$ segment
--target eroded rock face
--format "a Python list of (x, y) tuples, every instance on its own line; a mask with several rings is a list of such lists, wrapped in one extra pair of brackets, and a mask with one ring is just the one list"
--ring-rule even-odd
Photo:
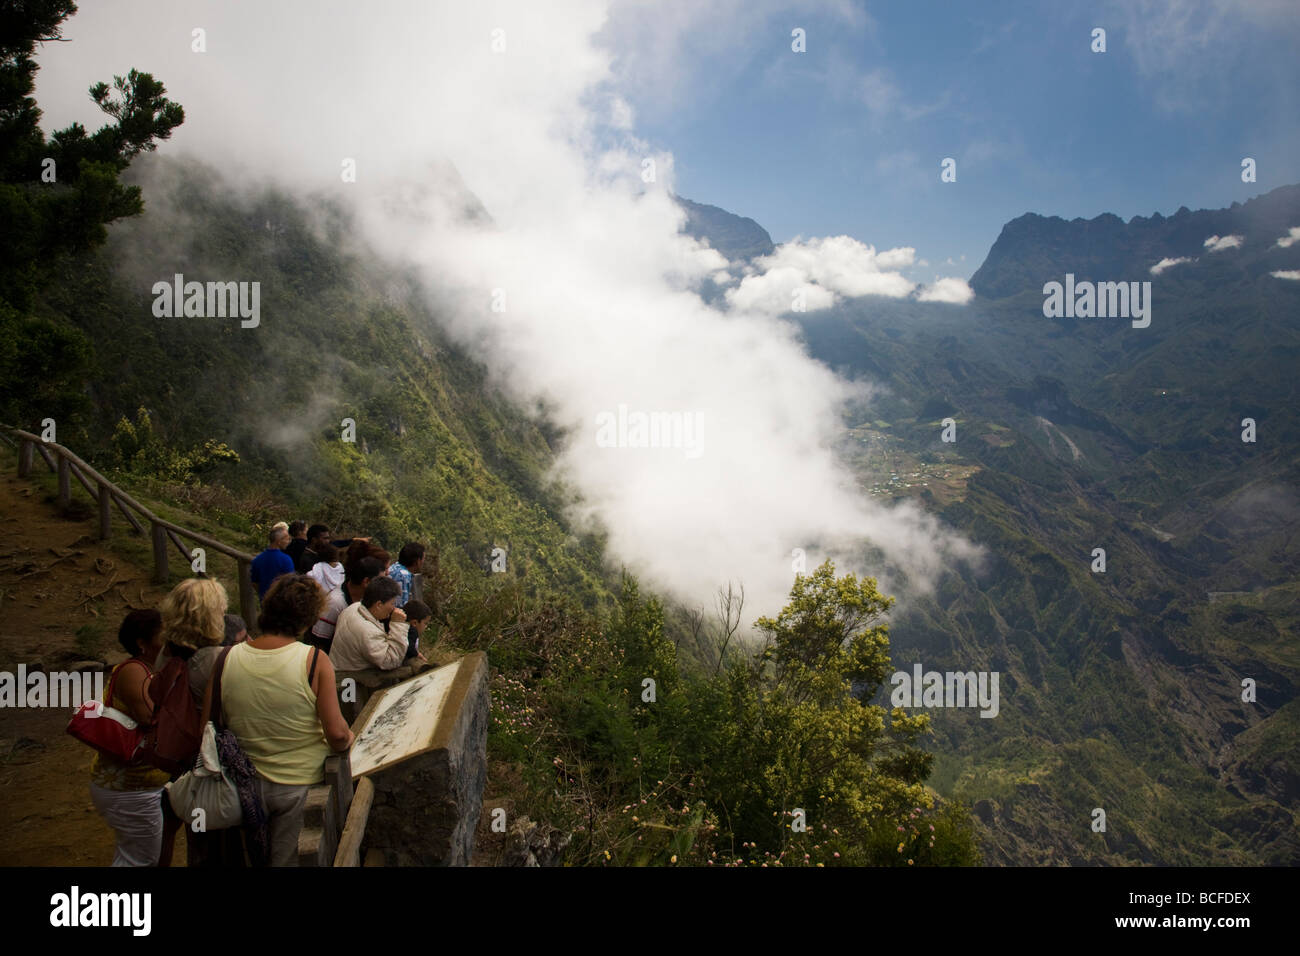
[[(369, 774), (375, 786), (375, 795), (366, 829), (366, 847), (382, 852), (388, 866), (461, 866), (469, 863), (486, 783), (487, 766), (486, 745), (490, 705), (486, 654), (478, 652), (420, 676), (403, 692), (405, 682), (386, 689), (384, 693), (402, 695), (388, 704), (389, 715), (384, 716), (384, 698), (378, 698), (360, 719), (362, 739), (354, 750), (354, 772)], [(368, 745), (372, 755), (382, 749), (382, 756), (371, 756), (376, 769), (366, 771)]]

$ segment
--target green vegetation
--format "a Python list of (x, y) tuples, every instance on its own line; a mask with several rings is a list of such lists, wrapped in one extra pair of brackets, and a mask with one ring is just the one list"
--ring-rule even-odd
[[(570, 863), (925, 865), (977, 863), (966, 803), (980, 822), (983, 859), (999, 863), (1287, 864), (1300, 859), (1295, 826), (1300, 555), (1295, 551), (1300, 473), (1295, 289), (1268, 280), (1250, 249), (1163, 281), (1152, 328), (1047, 322), (1038, 296), (1015, 291), (1065, 271), (1044, 249), (1073, 250), (1066, 240), (1000, 252), (1007, 298), (957, 308), (868, 300), (801, 318), (812, 354), (889, 385), (853, 436), (861, 484), (881, 495), (911, 495), (987, 550), (982, 567), (957, 566), (891, 618), (875, 583), (823, 567), (797, 579), (786, 609), (757, 623), (767, 643), (741, 645), (733, 604), (709, 627), (605, 568), (602, 537), (569, 524), (575, 493), (550, 479), (556, 428), (501, 397), (411, 277), (352, 245), (347, 215), (325, 197), (306, 207), (277, 189), (228, 183), (202, 164), (139, 158), (182, 117), (153, 78), (139, 73), (91, 93), (116, 122), (92, 136), (74, 128), (45, 141), (31, 100), (32, 42), (54, 35), (71, 2), (24, 3), (32, 22), (0, 39), (0, 420), (30, 427), (53, 416), (60, 440), (172, 519), (256, 551), (272, 521), (298, 517), (374, 538), (392, 551), (414, 538), (437, 549), (429, 581), (439, 643), (451, 651), (485, 649), (494, 671), (490, 754), (519, 784), (515, 809), (574, 833)], [(953, 709), (919, 717), (880, 705), (888, 672), (919, 661), (928, 669), (999, 671), (1002, 701), (996, 720)], [(262, 322), (245, 330), (236, 319), (156, 319), (150, 289), (178, 273), (199, 281), (259, 281)], [(1295, 190), (1269, 215), (1300, 222)], [(939, 442), (936, 417), (957, 419), (957, 443)], [(1147, 248), (1106, 250), (1142, 271)], [(1261, 441), (1241, 443), (1239, 421), (1257, 418)], [(507, 551), (506, 573), (487, 572), (493, 548)], [(43, 157), (56, 158), (57, 182), (41, 181)], [(1107, 832), (1090, 829), (1094, 808), (1107, 810)], [(1106, 573), (1091, 570), (1094, 547), (1106, 549)], [(1243, 700), (1243, 678), (1257, 681), (1257, 700)], [(149, 542), (125, 537), (145, 563)]]
[(103, 244), (107, 223), (139, 214), (143, 208), (140, 187), (123, 184), (118, 178), (138, 154), (153, 150), (185, 117), (180, 106), (166, 99), (164, 86), (148, 74), (131, 70), (127, 77), (115, 77), (113, 87), (100, 81), (90, 87), (90, 96), (113, 121), (91, 135), (77, 122), (46, 139), (39, 126), (41, 114), (32, 96), (37, 68), (32, 56), (37, 43), (59, 40), (62, 21), (77, 10), (72, 0), (34, 0), (4, 12), (0, 44), (0, 383), (0, 421), (17, 422), (40, 416), (68, 417), (86, 406), (78, 384), (89, 369), (90, 343), (77, 329), (29, 311), (38, 290), (49, 283), (59, 262)]
[(868, 702), (889, 671), (887, 627), (877, 619), (889, 605), (870, 579), (836, 578), (830, 563), (796, 579), (790, 602), (777, 618), (759, 621), (770, 639), (760, 647), (732, 652), (719, 670), (689, 664), (666, 635), (663, 606), (625, 576), (614, 613), (602, 628), (578, 615), (523, 622), (492, 648), (494, 714), (489, 740), (492, 756), (525, 768), (522, 810), (573, 832), (569, 860), (577, 864), (836, 865), (972, 865), (978, 862), (969, 815), (960, 805), (940, 803), (923, 784), (931, 757), (915, 745), (927, 731), (929, 717), (885, 710)]
[[(1101, 322), (1056, 323), (1042, 318), (1042, 296), (1031, 293), (956, 308), (871, 301), (801, 318), (811, 352), (848, 372), (873, 375), (890, 388), (880, 406), (893, 428), (852, 427), (860, 485), (888, 495), (911, 494), (988, 551), (979, 570), (956, 566), (932, 595), (912, 596), (890, 625), (894, 663), (943, 670), (995, 669), (1001, 673), (1002, 708), (996, 720), (939, 710), (933, 716), (936, 769), (929, 782), (942, 794), (969, 802), (980, 820), (985, 859), (1003, 863), (1293, 864), (1300, 859), (1294, 766), (1300, 739), (1287, 715), (1300, 683), (1300, 651), (1293, 638), (1300, 620), (1300, 558), (1294, 545), (1300, 508), (1294, 289), (1284, 282), (1251, 279), (1275, 253), (1259, 225), (1257, 247), (1157, 286), (1157, 314), (1149, 330)], [(1081, 243), (1063, 235), (1035, 235), (1006, 259), (1017, 289), (1069, 271), (1060, 261), (1016, 272), (1043, 248), (1078, 255)], [(1289, 187), (1256, 201), (1241, 215), (1288, 222), (1300, 215), (1300, 188)], [(1133, 276), (1160, 257), (1121, 238), (1103, 250)], [(959, 422), (956, 443), (941, 444), (932, 406), (942, 402)], [(1269, 440), (1242, 443), (1240, 420), (1248, 415), (1269, 423)], [(1090, 813), (1097, 806), (1108, 811), (1108, 833), (1093, 833)], [(940, 473), (963, 486), (927, 496)], [(1244, 677), (1259, 681), (1257, 701), (1242, 701)], [(1091, 569), (1096, 547), (1106, 550), (1106, 572)]]
[[(256, 551), (273, 520), (296, 517), (327, 522), (338, 534), (366, 534), (393, 551), (412, 538), (434, 545), (425, 587), (437, 624), (434, 642), (449, 653), (485, 649), (493, 669), (492, 756), (521, 781), (516, 808), (575, 834), (568, 863), (844, 864), (978, 863), (968, 814), (936, 800), (923, 783), (931, 760), (918, 746), (929, 720), (874, 706), (855, 685), (878, 686), (889, 671), (885, 599), (871, 579), (836, 578), (829, 564), (796, 581), (789, 608), (758, 625), (770, 636), (766, 647), (745, 648), (735, 641), (740, 606), (713, 632), (697, 626), (691, 653), (678, 653), (686, 629), (631, 577), (610, 578), (599, 536), (578, 533), (565, 518), (573, 493), (549, 480), (554, 430), (544, 419), (524, 416), (490, 386), (483, 370), (447, 338), (412, 279), (351, 246), (346, 215), (325, 201), (308, 210), (275, 189), (239, 190), (196, 163), (138, 162), (130, 186), (116, 183), (128, 161), (181, 120), (153, 78), (132, 72), (113, 99), (101, 83), (91, 93), (118, 124), (89, 138), (76, 128), (58, 135), (62, 160), (78, 155), (84, 181), (61, 179), (57, 190), (100, 189), (107, 198), (88, 219), (68, 223), (69, 240), (57, 249), (45, 238), (22, 259), (8, 234), (2, 290), (7, 347), (2, 415), (27, 428), (55, 417), (59, 439), (166, 517)], [(198, 280), (259, 282), (262, 322), (248, 329), (231, 319), (158, 319), (150, 306), (153, 283), (180, 273)], [(28, 137), (8, 161), (4, 201), (50, 227), (84, 207), (40, 191), (38, 154), (53, 146)], [(27, 41), (55, 34), (71, 3), (39, 4)], [(127, 535), (113, 545), (147, 564), (148, 541)], [(213, 555), (208, 571), (230, 585), (230, 561)], [(507, 552), (506, 573), (487, 571), (494, 548)], [(10, 58), (30, 81), (30, 61), (10, 47)], [(83, 628), (77, 644), (90, 649), (103, 635)], [(102, 224), (126, 216), (104, 243)], [(142, 214), (140, 182), (148, 185), (149, 211)], [(37, 388), (9, 387), (37, 376)]]

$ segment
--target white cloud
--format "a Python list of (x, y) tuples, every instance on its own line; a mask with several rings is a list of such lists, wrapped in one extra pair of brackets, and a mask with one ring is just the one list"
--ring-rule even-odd
[(1214, 235), (1205, 240), (1203, 244), (1207, 251), (1212, 253), (1240, 247), (1242, 244), (1244, 237), (1240, 235), (1230, 235), (1221, 237)]
[(922, 290), (917, 296), (919, 301), (930, 302), (939, 302), (963, 305), (972, 300), (975, 294), (966, 281), (959, 278), (945, 277), (938, 280), (930, 286)]
[[(283, 0), (264, 5), (153, 2), (83, 5), (65, 33), (73, 42), (43, 49), (38, 97), (50, 124), (99, 123), (84, 90), (137, 62), (161, 78), (188, 118), (162, 152), (193, 151), (250, 185), (267, 177), (304, 196), (310, 190), (354, 205), (365, 238), (385, 255), (418, 271), (447, 331), (491, 370), (494, 382), (527, 408), (542, 400), (569, 435), (559, 470), (584, 496), (577, 518), (599, 520), (607, 530), (610, 557), (679, 598), (707, 605), (717, 585), (743, 579), (755, 614), (779, 611), (791, 584), (790, 549), (840, 556), (839, 568), (885, 577), (884, 568), (863, 564), (863, 544), (871, 541), (920, 589), (976, 549), (915, 506), (887, 507), (864, 497), (836, 453), (844, 407), (863, 393), (806, 354), (792, 324), (774, 319), (774, 302), (804, 284), (813, 308), (841, 296), (910, 294), (916, 286), (896, 271), (915, 262), (911, 247), (877, 251), (845, 236), (787, 244), (731, 291), (726, 312), (704, 303), (697, 286), (728, 267), (720, 255), (681, 233), (683, 213), (672, 200), (672, 154), (648, 149), (626, 128), (645, 107), (621, 109), (628, 76), (671, 77), (672, 63), (708, 70), (748, 32), (694, 33), (715, 23), (692, 3), (609, 5), (601, 0), (566, 3), (361, 5)], [(634, 410), (697, 413), (704, 422), (699, 458), (649, 449), (597, 447), (595, 417), (623, 404)], [(488, 225), (448, 215), (462, 199), (453, 178), (429, 172), (448, 159), (492, 218)], [(208, 53), (190, 52), (190, 31), (196, 23), (207, 29)], [(338, 174), (342, 157), (357, 158), (358, 182), (343, 185)], [(641, 160), (656, 156), (657, 182), (642, 183)], [(491, 52), (492, 30), (505, 30), (507, 51)], [(506, 311), (490, 309), (493, 288), (506, 292)]]
[(1166, 257), (1161, 260), (1150, 268), (1149, 272), (1153, 275), (1157, 275), (1174, 266), (1190, 262), (1196, 261), (1196, 259), (1191, 257), (1180, 257), (1172, 258)]
[(733, 309), (744, 311), (754, 311), (773, 317), (793, 310), (796, 293), (800, 293), (805, 311), (816, 311), (832, 307), (837, 300), (833, 292), (811, 282), (805, 272), (796, 268), (787, 266), (768, 269), (761, 273), (745, 277), (737, 288), (727, 290), (726, 299)]
[[(1259, 60), (1259, 50), (1276, 35), (1300, 36), (1300, 18), (1296, 17), (1294, 0), (1109, 0), (1098, 20), (1099, 25), (1116, 24), (1110, 31), (1112, 45), (1121, 37), (1154, 100), (1165, 110), (1204, 114), (1223, 108), (1232, 86), (1224, 82), (1224, 77), (1238, 74), (1246, 64)], [(1259, 64), (1272, 71), (1279, 92), (1293, 85), (1288, 62)], [(1289, 104), (1287, 97), (1280, 97), (1278, 108), (1284, 111)]]
[(614, 96), (610, 103), (610, 124), (617, 130), (630, 131), (634, 124), (634, 111), (630, 104), (622, 96)]
[(1287, 280), (1300, 281), (1300, 270), (1283, 270), (1270, 272), (1270, 275), (1276, 278)]
[(791, 310), (792, 294), (797, 289), (803, 290), (805, 310), (816, 310), (831, 307), (839, 297), (874, 295), (901, 298), (912, 293), (917, 286), (898, 271), (915, 263), (915, 248), (901, 247), (877, 252), (875, 248), (850, 237), (842, 236), (794, 240), (777, 247), (773, 254), (755, 260), (755, 273), (744, 277), (737, 288), (728, 290), (727, 301), (734, 310), (754, 309), (769, 315), (779, 315)]
[(755, 260), (753, 271), (726, 293), (727, 302), (733, 310), (749, 310), (776, 317), (800, 309), (793, 308), (796, 291), (801, 294), (803, 311), (815, 311), (832, 307), (841, 299), (875, 295), (896, 298), (914, 297), (920, 301), (965, 305), (975, 296), (965, 281), (957, 278), (939, 278), (930, 286), (922, 287), (904, 276), (900, 270), (929, 263), (925, 260), (917, 261), (915, 247), (899, 247), (878, 251), (873, 246), (848, 236), (794, 240), (777, 247), (773, 254)]
[(847, 90), (849, 98), (865, 106), (873, 123), (896, 117), (911, 122), (938, 112), (948, 107), (953, 98), (952, 90), (945, 90), (929, 102), (917, 102), (906, 99), (901, 88), (890, 71), (884, 68), (877, 68), (860, 74), (855, 65), (837, 58), (830, 61), (825, 74), (825, 82), (829, 91), (835, 95)]
[[(829, 41), (825, 34), (811, 29), (807, 39), (811, 53), (798, 55), (791, 50), (791, 30), (796, 27), (810, 28), (813, 16), (832, 24), (835, 29), (858, 31), (872, 23), (868, 13), (851, 0), (739, 0), (624, 0), (596, 3), (607, 18), (594, 39), (596, 46), (617, 54), (611, 64), (615, 84), (637, 105), (639, 112), (651, 118), (678, 117), (685, 111), (706, 111), (732, 80), (743, 73), (757, 57), (771, 57), (775, 69), (800, 70)], [(564, 13), (560, 11), (555, 14), (562, 28)]]
[(901, 93), (898, 87), (892, 80), (888, 71), (879, 68), (862, 75), (858, 80), (856, 93), (859, 100), (873, 116), (880, 117), (887, 115), (895, 110), (901, 102)]
[(1300, 227), (1290, 227), (1287, 235), (1277, 239), (1277, 246), (1284, 248), (1288, 248), (1300, 240)]

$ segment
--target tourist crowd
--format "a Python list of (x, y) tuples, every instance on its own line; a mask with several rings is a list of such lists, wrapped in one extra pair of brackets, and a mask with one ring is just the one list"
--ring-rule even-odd
[(169, 866), (178, 829), (185, 829), (187, 862), (189, 866), (298, 865), (298, 842), (308, 788), (323, 781), (326, 756), (348, 751), (355, 738), (342, 714), (335, 678), (336, 671), (391, 670), (412, 659), (425, 662), (418, 643), (432, 611), (413, 593), (424, 565), (425, 546), (408, 542), (396, 559), (369, 538), (334, 539), (328, 526), (297, 521), (273, 526), (265, 549), (252, 560), (250, 574), (260, 600), (256, 637), (250, 637), (244, 620), (227, 612), (228, 594), (217, 580), (201, 576), (178, 583), (156, 609), (132, 610), (121, 623), (117, 637), (129, 658), (112, 669), (103, 703), (147, 727), (172, 718), (150, 687), (173, 659), (182, 661), (199, 728), (211, 721), (232, 733), (253, 772), (240, 785), (243, 826), (207, 830), (177, 816), (166, 787), (180, 776), (142, 758), (126, 762), (100, 750), (92, 763), (90, 793), (95, 808), (116, 834), (115, 866)]

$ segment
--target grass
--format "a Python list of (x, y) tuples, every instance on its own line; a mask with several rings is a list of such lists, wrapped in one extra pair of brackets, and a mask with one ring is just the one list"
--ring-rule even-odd
[[(148, 570), (154, 567), (152, 540), (130, 526), (119, 510), (114, 507), (110, 538), (99, 544), (135, 567)], [(115, 482), (160, 518), (239, 548), (238, 536), (214, 522), (144, 496)], [(226, 586), (233, 611), (238, 612), (238, 581), (236, 560), (209, 549), (205, 549), (206, 574)], [(72, 500), (62, 513), (67, 519), (93, 524), (85, 530), (97, 539), (97, 503), (86, 504), (90, 496), (75, 479), (72, 483)], [(42, 494), (42, 500), (53, 509), (57, 507), (57, 477), (37, 456), (29, 479)], [(183, 561), (178, 549), (168, 540), (168, 573), (166, 587), (170, 588), (193, 575), (191, 565)], [(8, 466), (16, 468), (16, 453), (6, 456)]]
[(102, 622), (97, 621), (83, 625), (76, 630), (74, 638), (77, 651), (80, 656), (87, 659), (99, 659), (100, 650), (104, 639)]

